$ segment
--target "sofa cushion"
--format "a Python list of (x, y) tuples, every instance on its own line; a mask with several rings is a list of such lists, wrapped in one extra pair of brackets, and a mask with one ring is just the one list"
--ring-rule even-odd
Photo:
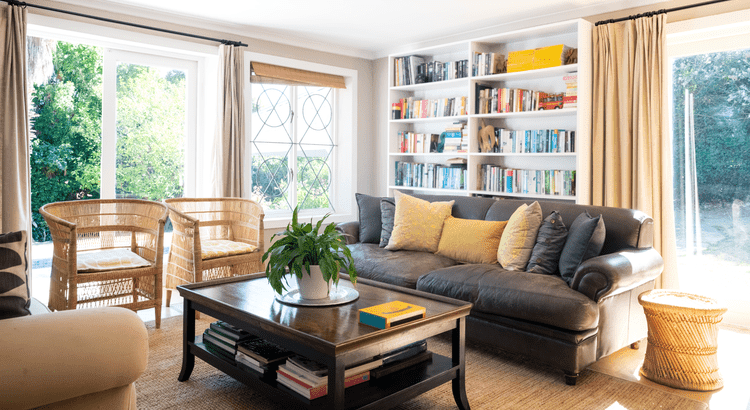
[(558, 211), (553, 211), (546, 217), (541, 226), (537, 235), (536, 243), (534, 247), (526, 270), (529, 272), (555, 275), (558, 271), (558, 263), (568, 234), (568, 230)]
[(29, 315), (30, 297), (27, 274), (28, 266), (26, 255), (27, 240), (26, 231), (18, 231), (4, 234), (0, 234), (0, 319), (6, 319)]
[(599, 312), (597, 304), (583, 294), (572, 289), (558, 276), (542, 275), (520, 271), (508, 271), (498, 265), (478, 264), (466, 264), (436, 270), (418, 278), (416, 289), (474, 303), (473, 311), (531, 321), (574, 331), (593, 329), (598, 326)]
[(364, 278), (409, 288), (415, 289), (418, 277), (434, 270), (458, 264), (457, 262), (449, 258), (431, 253), (414, 251), (401, 251), (395, 252), (382, 248), (375, 244), (368, 244), (358, 243), (356, 244), (348, 245), (353, 257), (358, 276)]
[(99, 251), (83, 252), (77, 254), (77, 270), (82, 273), (89, 272), (96, 272), (137, 268), (151, 266), (152, 263), (128, 249), (117, 248)]
[(497, 252), (497, 260), (502, 267), (509, 270), (525, 270), (536, 241), (536, 237), (543, 218), (540, 205), (536, 201), (530, 205), (524, 204), (518, 207), (510, 218), (502, 236)]
[(574, 220), (569, 229), (567, 238), (560, 257), (559, 268), (561, 277), (569, 284), (571, 284), (576, 271), (579, 265), (584, 261), (597, 255), (601, 252), (606, 233), (602, 215), (595, 217), (591, 217), (588, 212), (583, 212)]
[(501, 222), (478, 220), (455, 218), (451, 216), (446, 219), (444, 225), (438, 249), (437, 254), (466, 263), (485, 263), (492, 264), (497, 263), (497, 250), (507, 222)]
[(379, 246), (384, 248), (388, 244), (393, 231), (395, 212), (395, 200), (391, 198), (383, 198), (380, 203), (381, 217), (381, 224), (382, 226)]
[(360, 193), (356, 193), (355, 195), (359, 210), (359, 220), (360, 224), (359, 233), (359, 238), (360, 242), (371, 243), (379, 243), (381, 234), (381, 224), (380, 197), (374, 197)]
[(395, 191), (395, 208), (394, 227), (388, 244), (384, 249), (393, 250), (406, 250), (421, 251), (433, 253), (437, 251), (444, 222), (447, 217), (451, 215), (451, 209), (454, 201), (444, 202), (430, 202)]

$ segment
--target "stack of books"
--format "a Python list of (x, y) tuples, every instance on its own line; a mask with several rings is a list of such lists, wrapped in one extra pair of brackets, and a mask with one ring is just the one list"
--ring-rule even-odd
[(397, 371), (402, 370), (422, 362), (427, 361), (432, 359), (432, 352), (427, 350), (427, 340), (422, 340), (417, 342), (410, 344), (381, 355), (382, 362), (382, 366), (376, 368), (371, 371), (371, 379), (378, 379)]
[(420, 306), (400, 301), (393, 301), (360, 309), (359, 312), (359, 321), (364, 324), (382, 329), (387, 329), (394, 326), (414, 320), (426, 317), (426, 309)]
[(204, 331), (202, 339), (205, 346), (208, 351), (234, 364), (238, 344), (248, 340), (257, 338), (257, 336), (251, 334), (244, 330), (235, 327), (223, 321), (218, 321), (210, 324), (210, 327)]
[(571, 73), (571, 74), (564, 76), (563, 79), (566, 84), (566, 90), (565, 95), (563, 99), (563, 104), (564, 108), (577, 108), (577, 73)]
[(274, 374), (274, 370), (286, 359), (293, 353), (280, 346), (264, 339), (260, 338), (254, 338), (239, 343), (236, 350), (235, 359), (238, 367), (265, 375), (268, 374)]
[(468, 152), (469, 143), (468, 132), (465, 122), (455, 122), (447, 127), (440, 137), (442, 144), (442, 151), (440, 148), (440, 144), (438, 151), (446, 153), (451, 152), (464, 153)]
[[(284, 364), (279, 367), (277, 371), (277, 382), (287, 387), (296, 393), (309, 400), (313, 400), (327, 395), (328, 375), (328, 369), (323, 365), (300, 355), (295, 354), (287, 358)], [(346, 388), (365, 382), (370, 380), (370, 371), (380, 366), (384, 363), (382, 358), (373, 358), (372, 360), (352, 366), (345, 370), (345, 379), (344, 383)]]

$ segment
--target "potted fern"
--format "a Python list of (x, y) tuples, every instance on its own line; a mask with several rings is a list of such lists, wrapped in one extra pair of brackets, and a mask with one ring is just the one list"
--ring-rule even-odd
[(320, 299), (328, 297), (331, 282), (338, 285), (340, 269), (345, 268), (351, 282), (356, 283), (357, 276), (352, 257), (343, 234), (335, 230), (335, 224), (331, 223), (322, 230), (323, 222), (329, 215), (325, 215), (317, 224), (298, 222), (298, 208), (294, 208), (292, 220), (283, 232), (275, 234), (271, 237), (272, 242), (277, 235), (281, 237), (273, 243), (264, 254), (262, 259), (266, 266), (266, 276), (273, 289), (281, 296), (288, 288), (287, 274), (291, 273), (296, 277), (299, 284), (300, 297), (304, 299)]

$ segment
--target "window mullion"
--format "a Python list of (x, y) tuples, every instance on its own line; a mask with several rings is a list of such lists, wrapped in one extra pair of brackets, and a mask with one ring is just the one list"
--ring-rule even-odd
[(290, 86), (291, 93), (290, 97), (291, 99), (292, 115), (291, 119), (292, 141), (292, 147), (290, 155), (289, 163), (292, 174), (292, 178), (290, 178), (290, 201), (293, 208), (298, 207), (298, 197), (297, 199), (299, 173), (297, 160), (298, 156), (298, 141), (299, 137), (298, 126), (298, 108), (297, 93), (298, 87)]
[(116, 129), (117, 63), (116, 58), (111, 49), (104, 49), (103, 56), (102, 95), (102, 117), (101, 170), (101, 186), (100, 197), (103, 199), (114, 199), (116, 195)]

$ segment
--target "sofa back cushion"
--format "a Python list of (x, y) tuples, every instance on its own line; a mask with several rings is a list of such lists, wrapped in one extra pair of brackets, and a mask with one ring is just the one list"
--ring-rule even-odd
[(542, 222), (542, 214), (540, 205), (535, 201), (531, 205), (523, 204), (516, 209), (510, 218), (501, 239), (497, 252), (497, 259), (500, 265), (507, 270), (525, 270), (535, 244), (538, 231)]
[(379, 243), (381, 236), (381, 218), (380, 197), (375, 197), (359, 193), (356, 193), (355, 196), (359, 210), (359, 241), (365, 243)]
[[(496, 200), (491, 198), (473, 197), (466, 197), (447, 195), (426, 195), (414, 194), (415, 197), (431, 202), (441, 201), (444, 202), (453, 200), (454, 204), (452, 210), (451, 215), (456, 218), (467, 219), (477, 219), (484, 220), (488, 210), (495, 204)], [(506, 221), (510, 218), (505, 218), (504, 221)]]
[[(643, 212), (631, 209), (573, 204), (568, 202), (558, 201), (538, 201), (542, 209), (543, 216), (557, 210), (564, 221), (574, 221), (581, 213), (588, 211), (590, 215), (602, 215), (606, 223), (606, 235), (601, 254), (609, 254), (625, 249), (634, 249), (651, 247), (653, 243), (653, 220)], [(487, 212), (485, 220), (501, 221), (507, 220), (520, 205), (527, 201), (511, 199), (502, 199), (495, 202)]]

